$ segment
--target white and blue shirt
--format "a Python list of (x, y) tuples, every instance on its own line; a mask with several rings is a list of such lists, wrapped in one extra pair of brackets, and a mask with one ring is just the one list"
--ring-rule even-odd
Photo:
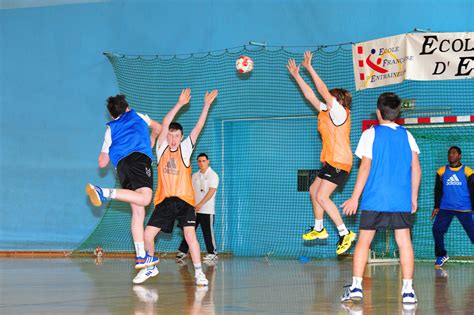
[(115, 168), (117, 166), (120, 160), (135, 152), (143, 153), (153, 159), (151, 146), (150, 135), (148, 127), (150, 123), (149, 117), (144, 115), (138, 114), (133, 110), (124, 113), (114, 120), (107, 123), (108, 128), (105, 137), (102, 152), (108, 153)]
[(359, 209), (364, 210), (383, 212), (411, 212), (412, 206), (412, 151), (419, 153), (419, 149), (412, 135), (405, 128), (393, 123), (377, 125), (365, 131), (362, 135), (355, 154), (362, 159), (364, 156), (372, 160), (369, 176), (365, 185), (361, 203)]

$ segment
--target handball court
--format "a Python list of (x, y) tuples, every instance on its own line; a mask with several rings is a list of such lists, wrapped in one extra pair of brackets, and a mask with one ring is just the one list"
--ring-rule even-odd
[(269, 257), (248, 258), (221, 257), (215, 265), (202, 265), (209, 282), (209, 287), (195, 287), (192, 264), (190, 260), (183, 266), (177, 264), (172, 257), (162, 259), (159, 265), (160, 274), (141, 285), (133, 285), (131, 281), (135, 274), (132, 258), (105, 258), (96, 261), (93, 257), (36, 258), (0, 257), (1, 279), (1, 300), (0, 313), (5, 314), (474, 314), (474, 268), (472, 263), (457, 263), (449, 261), (442, 269), (435, 269), (432, 262), (417, 262), (415, 266), (414, 286), (419, 302), (416, 306), (402, 306), (400, 294), (400, 269), (398, 264), (388, 264), (368, 265), (364, 279), (364, 303), (343, 305), (338, 301), (345, 285), (350, 284), (351, 278), (352, 259), (329, 260), (281, 259)]

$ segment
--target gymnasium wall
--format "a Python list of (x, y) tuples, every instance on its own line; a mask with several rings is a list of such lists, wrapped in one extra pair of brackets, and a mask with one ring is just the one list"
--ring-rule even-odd
[[(106, 51), (133, 54), (177, 54), (207, 51), (243, 45), (250, 40), (266, 42), (270, 45), (298, 46), (323, 45), (362, 41), (408, 32), (415, 27), (430, 28), (434, 31), (473, 31), (472, 14), (474, 7), (473, 1), (399, 1), (395, 3), (370, 1), (203, 1), (36, 1), (34, 8), (31, 1), (1, 1), (0, 6), (0, 186), (0, 249), (17, 250), (41, 249), (64, 250), (72, 249), (90, 234), (104, 213), (105, 208), (92, 208), (84, 193), (84, 184), (89, 181), (109, 187), (115, 183), (113, 168), (101, 172), (96, 165), (108, 116), (103, 101), (110, 95), (118, 93), (118, 86), (112, 68), (102, 52)], [(304, 51), (303, 47), (292, 50)]]

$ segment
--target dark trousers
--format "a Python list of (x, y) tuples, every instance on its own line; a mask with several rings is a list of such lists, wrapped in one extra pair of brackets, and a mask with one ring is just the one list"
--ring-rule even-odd
[(472, 212), (465, 212), (449, 210), (440, 210), (436, 216), (435, 220), (433, 224), (432, 230), (435, 243), (435, 256), (446, 256), (447, 252), (445, 248), (444, 237), (447, 232), (453, 218), (455, 216), (457, 217), (467, 234), (473, 244), (474, 244), (474, 218)]
[[(213, 232), (214, 220), (215, 215), (209, 214), (203, 214), (197, 213), (196, 218), (196, 223), (195, 228), (197, 229), (200, 224), (203, 234), (207, 252), (210, 254), (217, 254), (215, 247), (214, 230)], [(186, 241), (183, 236), (183, 239), (178, 250), (184, 253), (188, 253), (189, 247)]]

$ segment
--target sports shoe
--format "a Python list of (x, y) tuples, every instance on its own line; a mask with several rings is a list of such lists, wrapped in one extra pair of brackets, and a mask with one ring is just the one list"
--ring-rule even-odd
[(106, 198), (104, 197), (102, 189), (98, 186), (93, 185), (89, 183), (86, 186), (85, 190), (90, 199), (90, 200), (93, 205), (98, 207), (101, 206), (103, 201), (106, 201)]
[(158, 291), (154, 288), (146, 288), (145, 286), (137, 285), (133, 285), (133, 290), (137, 297), (143, 302), (157, 302), (159, 298)]
[(343, 236), (341, 236), (337, 244), (336, 254), (339, 255), (345, 253), (351, 247), (353, 242), (356, 238), (357, 235), (353, 232), (349, 230), (349, 233)]
[(150, 256), (147, 252), (145, 257), (141, 257), (137, 256), (136, 259), (135, 269), (141, 269), (146, 267), (150, 267), (155, 265), (159, 263), (159, 258), (152, 256)]
[(352, 289), (350, 288), (352, 287), (347, 287), (342, 296), (341, 297), (341, 302), (357, 301), (361, 301), (363, 298), (363, 292), (362, 288), (358, 288), (356, 287)]
[(140, 270), (136, 276), (134, 277), (133, 282), (135, 284), (140, 284), (144, 282), (151, 277), (154, 277), (159, 274), (159, 271), (157, 267), (155, 266), (153, 266), (153, 267)]
[(202, 260), (207, 261), (216, 260), (218, 259), (218, 255), (216, 254), (208, 254), (202, 258), (204, 259)]
[(308, 241), (318, 239), (327, 239), (329, 236), (326, 229), (324, 228), (320, 231), (318, 231), (314, 230), (314, 226), (312, 226), (306, 231), (308, 232), (302, 235), (303, 239)]
[(436, 259), (435, 263), (435, 267), (440, 267), (444, 265), (449, 259), (449, 257), (447, 256), (438, 256)]
[(201, 286), (208, 286), (208, 281), (204, 273), (202, 272), (200, 272), (195, 275), (196, 285)]
[(179, 260), (183, 260), (189, 255), (183, 252), (179, 251), (178, 252), (175, 258), (177, 261)]
[(402, 292), (402, 303), (405, 304), (412, 304), (417, 303), (417, 299), (416, 295), (414, 291), (405, 291), (407, 292)]

